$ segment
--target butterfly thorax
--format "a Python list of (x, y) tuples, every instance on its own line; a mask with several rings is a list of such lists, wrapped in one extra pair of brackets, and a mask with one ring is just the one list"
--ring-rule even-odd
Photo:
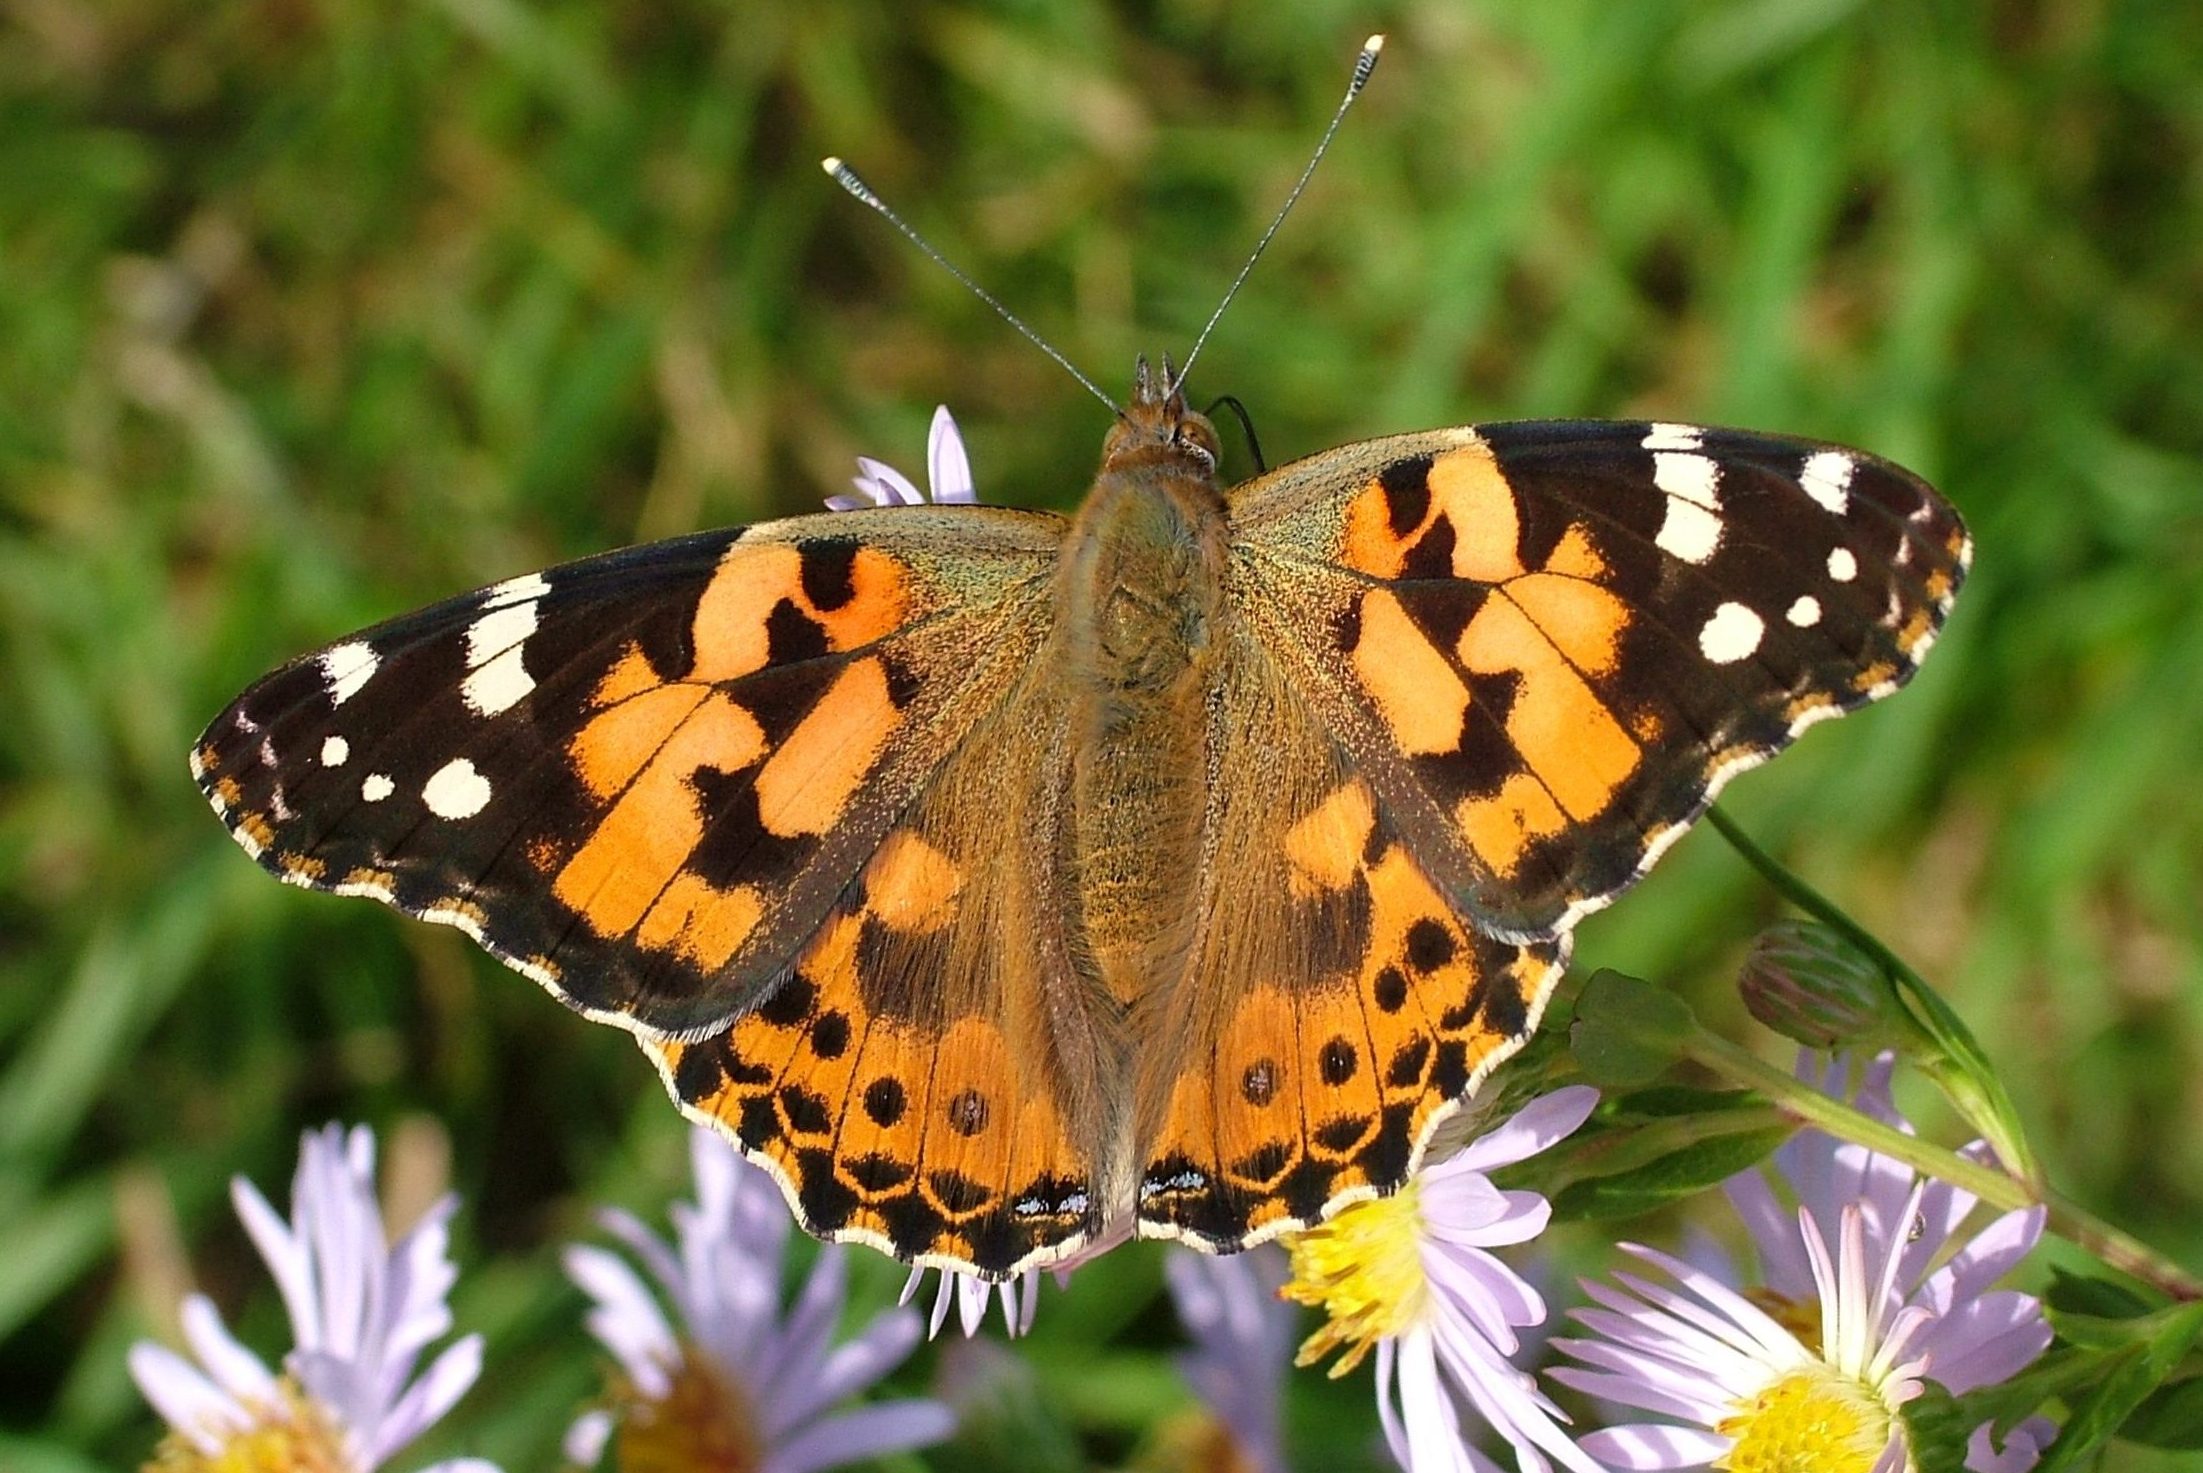
[(1226, 541), (1225, 503), (1215, 469), (1218, 438), (1208, 420), (1186, 408), (1181, 394), (1150, 379), (1143, 364), (1133, 401), (1105, 441), (1102, 467), (1066, 541), (1056, 589), (1057, 619), (1071, 689), (1073, 754), (1069, 859), (1084, 898), (1083, 935), (1099, 979), (1123, 1002), (1138, 997), (1163, 961), (1182, 947), (1191, 919), (1187, 878), (1198, 866), (1215, 629), (1222, 612)]

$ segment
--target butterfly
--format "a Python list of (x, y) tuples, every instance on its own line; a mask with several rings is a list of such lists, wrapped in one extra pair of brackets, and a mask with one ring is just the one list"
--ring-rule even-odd
[(1728, 782), (1816, 724), (1889, 695), (1919, 667), (1952, 607), (1971, 554), (1960, 516), (1919, 477), (1869, 454), (1794, 439), (1660, 422), (1529, 422), (1442, 429), (1343, 445), (1224, 487), (1214, 427), (1143, 361), (1076, 516), (992, 506), (892, 505), (695, 534), (518, 577), (355, 634), (264, 677), (214, 720), (191, 754), (194, 777), (239, 844), (281, 878), (453, 925), (576, 1010), (634, 1033), (680, 1106), (772, 1171), (805, 1228), (912, 1260), (1001, 1278), (1124, 1230), (1231, 1252), (1403, 1184), (1440, 1126), (1531, 1033), (1566, 963), (1572, 926), (1631, 887)]

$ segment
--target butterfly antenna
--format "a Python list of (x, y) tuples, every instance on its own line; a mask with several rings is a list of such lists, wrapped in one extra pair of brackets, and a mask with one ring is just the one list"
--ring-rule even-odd
[(1054, 347), (933, 246), (883, 200), (841, 159), (829, 156), (822, 161), (822, 169), (850, 195), (879, 213), (925, 255), (991, 308), (1016, 331), (1053, 360), (1120, 418), (1123, 412), (1111, 398)]
[(1181, 384), (1214, 327), (1234, 299), (1307, 186), (1315, 170), (1327, 152), (1340, 125), (1372, 74), (1386, 40), (1383, 34), (1370, 35), (1357, 57), (1345, 94), (1299, 178), (1196, 339), (1173, 385)]

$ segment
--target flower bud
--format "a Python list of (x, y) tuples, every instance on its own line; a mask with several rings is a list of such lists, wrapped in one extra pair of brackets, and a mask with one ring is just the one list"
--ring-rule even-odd
[(1785, 920), (1769, 927), (1757, 937), (1739, 973), (1739, 990), (1748, 1012), (1762, 1024), (1808, 1047), (1828, 1051), (1844, 1048), (1870, 1049), (1895, 1041), (1907, 1033), (1900, 1003), (1877, 962), (1827, 926), (1808, 920)]

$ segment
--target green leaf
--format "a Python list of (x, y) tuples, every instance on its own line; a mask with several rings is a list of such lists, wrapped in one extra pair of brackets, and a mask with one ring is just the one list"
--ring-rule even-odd
[(1558, 1219), (1613, 1219), (1639, 1215), (1710, 1188), (1757, 1164), (1791, 1136), (1791, 1127), (1783, 1126), (1726, 1133), (1698, 1140), (1634, 1169), (1573, 1182), (1552, 1199), (1553, 1212)]
[(1570, 1039), (1577, 1062), (1588, 1080), (1605, 1088), (1626, 1088), (1650, 1082), (1666, 1071), (1679, 1057), (1682, 1045), (1697, 1028), (1690, 1008), (1671, 992), (1617, 971), (1602, 969), (1589, 979), (1578, 1002)]
[(2154, 1447), (2176, 1450), (2203, 1450), (2203, 1377), (2194, 1377), (2165, 1384), (2150, 1394), (2120, 1426), (2116, 1434), (2120, 1439)]
[(2059, 1344), (2029, 1366), (2004, 1381), (1976, 1388), (1956, 1399), (1969, 1428), (1988, 1423), (2006, 1431), (2054, 1401), (2069, 1403), (2080, 1389), (2093, 1385), (2101, 1371), (2102, 1354)]
[(2038, 1473), (2058, 1473), (2084, 1465), (2082, 1461), (2108, 1440), (2169, 1376), (2203, 1332), (2203, 1303), (2188, 1303), (2139, 1320), (2121, 1321), (2091, 1320), (2093, 1327), (2120, 1325), (2146, 1331), (2103, 1358), (2103, 1373), (2090, 1389), (2068, 1398), (2071, 1414), (2058, 1439), (2038, 1467)]
[(1764, 1114), (1768, 1108), (1765, 1099), (1753, 1091), (1741, 1089), (1708, 1089), (1662, 1084), (1607, 1097), (1612, 1116), (1645, 1118), (1704, 1117), (1727, 1112), (1748, 1110), (1755, 1114)]
[(2061, 1267), (2052, 1266), (2053, 1281), (2043, 1298), (2047, 1307), (2058, 1312), (2110, 1319), (2137, 1318), (2162, 1306), (2148, 1300), (2127, 1285), (2105, 1278), (2076, 1275)]
[(1979, 1419), (1970, 1417), (1962, 1403), (1937, 1382), (1924, 1382), (1920, 1394), (1899, 1410), (1911, 1456), (1911, 1466), (1924, 1469), (1961, 1469), (1968, 1441)]

